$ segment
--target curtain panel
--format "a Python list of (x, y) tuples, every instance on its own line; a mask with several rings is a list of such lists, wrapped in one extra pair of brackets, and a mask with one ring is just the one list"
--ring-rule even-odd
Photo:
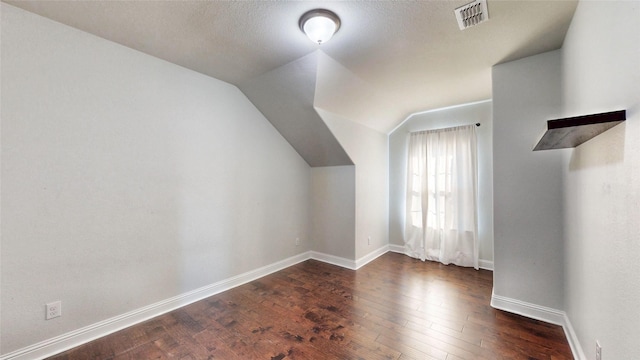
[(444, 264), (452, 263), (461, 266), (478, 268), (477, 191), (478, 186), (477, 163), (477, 148), (476, 125), (410, 133), (409, 138), (405, 228), (405, 250), (408, 255), (423, 260), (439, 261)]

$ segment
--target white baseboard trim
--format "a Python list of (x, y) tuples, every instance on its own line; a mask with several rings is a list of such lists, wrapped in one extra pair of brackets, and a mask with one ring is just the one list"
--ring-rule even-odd
[[(389, 251), (391, 252), (403, 254), (409, 256), (406, 251), (404, 245), (389, 244)], [(480, 259), (479, 262), (479, 268), (491, 271), (493, 271), (494, 267), (494, 265), (493, 261), (484, 260)]]
[(360, 258), (355, 261), (356, 269), (358, 269), (388, 252), (389, 250), (389, 245), (384, 245), (378, 249), (373, 251), (366, 255)]
[(38, 343), (0, 356), (0, 360), (27, 360), (42, 359), (62, 352), (72, 348), (123, 329), (184, 306), (249, 282), (307, 260), (311, 257), (312, 252), (305, 252), (263, 267), (223, 280), (177, 296), (132, 311), (73, 331)]
[(534, 304), (502, 296), (497, 295), (493, 293), (491, 300), (491, 306), (497, 309), (524, 316), (530, 318), (562, 326), (575, 360), (586, 360), (583, 350), (581, 346), (566, 313), (563, 311)]
[(558, 325), (563, 325), (564, 321), (565, 313), (562, 311), (534, 304), (494, 294), (492, 294), (491, 303), (491, 307), (534, 319)]
[(342, 267), (353, 270), (356, 270), (356, 261), (349, 259), (328, 254), (318, 252), (314, 251), (310, 251), (310, 258), (316, 260)]
[(587, 360), (587, 358), (580, 343), (571, 323), (566, 313), (565, 312), (564, 317), (565, 322), (563, 325), (564, 332), (570, 346), (575, 360)]
[(494, 265), (493, 261), (484, 260), (480, 259), (479, 262), (479, 268), (486, 270), (493, 271), (494, 269)]
[(403, 245), (389, 244), (389, 251), (397, 253), (405, 254), (405, 249)]

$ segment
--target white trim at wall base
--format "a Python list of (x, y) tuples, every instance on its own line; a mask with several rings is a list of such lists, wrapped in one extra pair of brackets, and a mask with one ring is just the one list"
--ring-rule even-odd
[(565, 323), (563, 324), (563, 328), (575, 360), (588, 360), (584, 353), (583, 349), (581, 345), (570, 321), (566, 313), (565, 312), (564, 317)]
[(389, 251), (402, 254), (406, 254), (405, 251), (405, 249), (403, 245), (389, 244)]
[(493, 261), (483, 260), (484, 259), (479, 259), (479, 268), (486, 270), (493, 271), (494, 269), (494, 265)]
[(355, 261), (356, 269), (358, 269), (388, 252), (389, 250), (389, 245), (384, 245), (378, 249), (373, 251), (366, 255), (360, 258)]
[(123, 329), (168, 312), (241, 285), (304, 261), (310, 259), (312, 252), (305, 252), (263, 267), (223, 280), (177, 296), (126, 313), (76, 330), (0, 356), (0, 360), (25, 360), (42, 359), (62, 352), (72, 348)]
[[(493, 261), (486, 260), (480, 259), (479, 262), (479, 268), (486, 270), (493, 271), (494, 265)], [(403, 254), (409, 256), (405, 250), (404, 246), (402, 245), (393, 244), (389, 244), (389, 251), (392, 252)]]
[(565, 313), (559, 310), (554, 309), (502, 296), (492, 293), (491, 304), (492, 307), (497, 309), (502, 310), (538, 320), (558, 325), (563, 325)]
[(575, 360), (586, 360), (584, 353), (566, 313), (562, 311), (502, 296), (492, 293), (491, 304), (493, 308), (524, 316), (530, 318), (562, 326), (566, 336)]
[(371, 252), (368, 254), (354, 261), (354, 260), (349, 259), (328, 254), (314, 251), (310, 251), (310, 258), (316, 260), (320, 261), (352, 270), (356, 270), (388, 252), (389, 250), (389, 245), (385, 245), (380, 248)]
[(310, 254), (310, 259), (312, 259), (320, 261), (352, 270), (356, 270), (356, 261), (349, 259), (319, 252), (311, 251)]

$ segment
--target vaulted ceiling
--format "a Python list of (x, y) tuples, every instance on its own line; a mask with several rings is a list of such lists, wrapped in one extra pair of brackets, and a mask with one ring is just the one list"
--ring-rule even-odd
[[(351, 162), (313, 108), (322, 108), (386, 134), (409, 115), (416, 112), (491, 98), (491, 67), (496, 64), (560, 48), (578, 0), (534, 1), (487, 0), (490, 20), (463, 31), (459, 30), (453, 10), (469, 2), (465, 0), (419, 1), (81, 1), (60, 1), (2, 0), (13, 5), (207, 75), (237, 85), (312, 166), (340, 165)], [(326, 8), (340, 15), (342, 26), (332, 40), (320, 46), (311, 42), (298, 28), (299, 16), (312, 8)]]

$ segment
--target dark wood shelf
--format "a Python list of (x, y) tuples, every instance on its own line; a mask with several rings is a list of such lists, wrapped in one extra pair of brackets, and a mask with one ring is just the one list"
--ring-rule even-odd
[(535, 151), (542, 150), (569, 148), (575, 147), (626, 120), (626, 110), (620, 110), (611, 112), (595, 114), (552, 120), (547, 120), (547, 130), (542, 137), (533, 150)]

